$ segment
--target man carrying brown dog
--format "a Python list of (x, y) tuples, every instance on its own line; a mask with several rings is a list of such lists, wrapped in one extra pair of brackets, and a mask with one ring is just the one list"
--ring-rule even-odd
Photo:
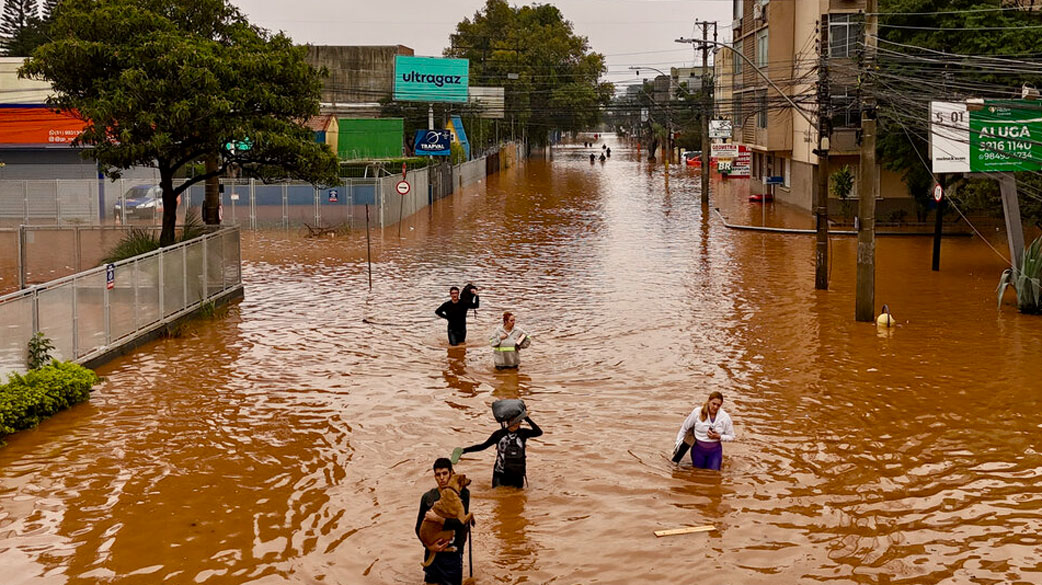
[[(422, 495), (415, 528), (416, 536), (420, 538), (420, 529), (426, 517), (429, 521), (444, 522), (444, 529), (453, 531), (455, 535), (451, 541), (446, 539), (440, 540), (425, 548), (424, 555), (425, 562), (429, 550), (437, 553), (431, 563), (424, 568), (425, 583), (429, 585), (461, 585), (463, 578), (463, 552), (469, 527), (454, 518), (441, 518), (431, 510), (441, 497), (441, 490), (448, 486), (453, 475), (452, 462), (447, 458), (438, 458), (432, 465), (437, 486)], [(465, 513), (469, 513), (469, 490), (465, 487), (459, 491), (459, 497), (463, 504)]]

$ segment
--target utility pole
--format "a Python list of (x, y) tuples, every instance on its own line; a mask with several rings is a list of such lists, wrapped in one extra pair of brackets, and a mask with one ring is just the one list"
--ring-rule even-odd
[(876, 52), (878, 27), (877, 0), (866, 0), (865, 17), (865, 50), (862, 74), (863, 83), (861, 90), (863, 96), (861, 119), (862, 138), (860, 160), (859, 213), (855, 319), (862, 322), (875, 322), (874, 297), (875, 265), (875, 200), (878, 178), (876, 174), (876, 116), (873, 77), (876, 64)]
[(815, 289), (820, 290), (828, 290), (828, 207), (829, 171), (829, 157), (831, 126), (831, 106), (828, 52), (828, 14), (822, 14), (821, 25), (818, 90), (818, 125), (819, 145), (816, 153), (818, 157), (818, 187), (815, 200), (816, 229), (815, 274)]
[(933, 242), (932, 257), (932, 271), (939, 271), (942, 233), (943, 227), (943, 218), (944, 206), (947, 195), (945, 192), (947, 184), (945, 176), (943, 174), (938, 177), (941, 191), (941, 197), (937, 198), (935, 193), (936, 208), (935, 227)]
[[(703, 206), (709, 206), (710, 174), (710, 156), (709, 119), (712, 96), (709, 95), (710, 76), (708, 70), (708, 55), (709, 51), (708, 38), (708, 28), (711, 23), (707, 21), (700, 22), (696, 21), (696, 25), (702, 25), (702, 83), (703, 101), (701, 127), (701, 142), (702, 146), (701, 159), (702, 166), (701, 189), (701, 202)], [(716, 23), (712, 23), (714, 27), (714, 41), (715, 39)]]

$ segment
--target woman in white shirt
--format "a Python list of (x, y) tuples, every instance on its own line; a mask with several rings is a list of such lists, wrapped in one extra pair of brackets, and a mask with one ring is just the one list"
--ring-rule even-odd
[(679, 430), (673, 460), (678, 463), (684, 454), (686, 444), (690, 446), (692, 464), (695, 468), (720, 470), (722, 461), (722, 441), (733, 441), (735, 437), (731, 417), (722, 409), (723, 397), (722, 392), (714, 391), (702, 406), (692, 411)]

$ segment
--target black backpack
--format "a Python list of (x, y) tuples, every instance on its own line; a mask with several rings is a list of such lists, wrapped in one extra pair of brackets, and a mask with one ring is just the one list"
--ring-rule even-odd
[(504, 473), (516, 475), (525, 475), (526, 466), (525, 443), (523, 438), (517, 433), (509, 433), (503, 438), (501, 451)]

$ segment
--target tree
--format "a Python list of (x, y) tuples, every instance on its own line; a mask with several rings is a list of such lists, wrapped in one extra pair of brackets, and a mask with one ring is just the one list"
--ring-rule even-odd
[[(270, 180), (300, 178), (319, 185), (338, 182), (338, 158), (326, 145), (317, 144), (303, 123), (318, 112), (320, 73), (304, 62), (305, 48), (295, 47), (285, 34), (271, 34), (250, 24), (227, 0), (63, 0), (52, 27), (53, 41), (37, 48), (19, 75), (50, 80), (56, 93), (49, 105), (82, 118), (87, 126), (73, 144), (85, 147), (84, 156), (96, 159), (108, 177), (116, 178), (133, 165), (158, 168), (164, 208), (161, 245), (174, 242), (178, 196), (193, 184), (221, 174), (234, 165), (247, 176)], [(175, 188), (173, 178), (179, 169), (209, 157), (218, 164)], [(240, 147), (225, 149), (229, 143)]]
[(27, 56), (23, 51), (24, 42), (21, 38), (23, 34), (23, 30), (34, 26), (38, 21), (36, 0), (6, 0), (3, 5), (3, 12), (0, 18), (0, 47), (6, 56)]
[(450, 35), (451, 46), (443, 51), (446, 57), (465, 58), (470, 60), (470, 85), (506, 87), (506, 114), (531, 129), (531, 135), (537, 144), (544, 144), (550, 130), (574, 131), (592, 127), (599, 122), (601, 108), (607, 105), (613, 93), (612, 84), (599, 82), (599, 77), (607, 71), (603, 55), (591, 51), (587, 38), (575, 35), (571, 25), (556, 7), (547, 4), (512, 7), (504, 0), (488, 0), (483, 10), (457, 24), (456, 32)]

